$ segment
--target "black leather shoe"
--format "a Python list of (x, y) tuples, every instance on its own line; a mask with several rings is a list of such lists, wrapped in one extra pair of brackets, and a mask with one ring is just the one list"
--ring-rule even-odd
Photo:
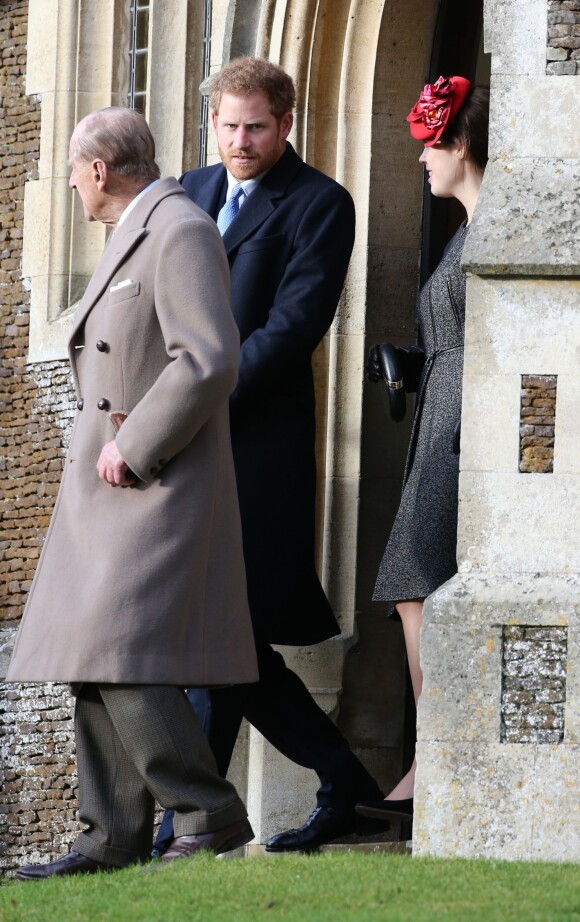
[(70, 876), (80, 874), (89, 874), (104, 871), (116, 870), (116, 866), (97, 861), (73, 851), (67, 855), (47, 864), (21, 867), (16, 874), (16, 879), (23, 880), (40, 880), (58, 876)]
[(394, 820), (405, 821), (412, 820), (414, 812), (414, 801), (412, 797), (407, 799), (395, 800), (367, 801), (358, 803), (355, 808), (356, 812), (363, 816), (375, 819), (380, 819), (382, 818)]
[(177, 837), (172, 841), (167, 850), (161, 857), (161, 863), (189, 857), (201, 851), (210, 851), (217, 855), (242, 846), (251, 841), (255, 836), (248, 820), (244, 819), (214, 832), (194, 835), (186, 835)]
[(344, 808), (318, 805), (302, 827), (278, 834), (269, 839), (266, 845), (266, 850), (274, 852), (293, 851), (306, 852), (316, 850), (319, 846), (344, 836), (353, 834), (360, 835), (370, 835), (382, 833), (389, 829), (389, 822), (379, 822), (361, 821), (352, 807)]

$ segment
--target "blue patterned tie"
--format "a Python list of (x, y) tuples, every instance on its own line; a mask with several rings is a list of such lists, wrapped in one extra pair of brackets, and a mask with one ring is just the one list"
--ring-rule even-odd
[(217, 225), (221, 235), (223, 236), (229, 225), (238, 213), (240, 205), (239, 202), (241, 195), (245, 194), (240, 182), (233, 187), (231, 195), (219, 212), (217, 220)]

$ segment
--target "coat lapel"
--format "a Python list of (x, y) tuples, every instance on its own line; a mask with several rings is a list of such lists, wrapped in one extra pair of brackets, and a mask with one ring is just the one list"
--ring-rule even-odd
[(243, 205), (238, 214), (226, 230), (223, 236), (224, 245), (228, 254), (235, 249), (259, 227), (274, 210), (274, 206), (270, 195), (260, 184), (253, 191), (247, 202)]
[(130, 254), (147, 233), (146, 227), (139, 227), (122, 232), (123, 228), (108, 241), (100, 261), (89, 283), (76, 312), (70, 339), (71, 343), (91, 310), (102, 295), (119, 266)]
[(74, 353), (72, 344), (76, 334), (90, 312), (104, 292), (118, 268), (128, 257), (148, 233), (146, 225), (151, 214), (162, 200), (169, 195), (178, 194), (185, 196), (185, 192), (173, 177), (167, 177), (159, 182), (135, 207), (126, 220), (109, 238), (99, 262), (76, 311), (69, 343), (69, 354)]
[(210, 177), (200, 188), (196, 194), (194, 200), (196, 204), (215, 220), (226, 197), (227, 187), (227, 174), (224, 166), (218, 166)]
[(287, 188), (302, 165), (302, 161), (288, 142), (285, 152), (252, 193), (222, 237), (228, 255), (256, 231), (259, 226), (270, 216), (275, 209), (275, 202), (286, 194)]

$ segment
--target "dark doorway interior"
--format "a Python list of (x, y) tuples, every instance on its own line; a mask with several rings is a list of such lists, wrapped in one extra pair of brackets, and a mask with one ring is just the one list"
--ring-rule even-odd
[[(490, 70), (489, 55), (483, 54), (483, 0), (441, 0), (437, 23), (434, 36), (429, 75), (426, 81), (432, 83), (441, 75), (463, 75), (476, 84), (489, 86)], [(430, 193), (430, 186), (425, 182), (423, 202), (423, 224), (421, 266), (421, 286), (425, 283), (436, 267), (440, 260), (446, 245), (465, 216), (464, 208), (454, 199), (435, 198)], [(414, 756), (416, 725), (416, 715), (411, 683), (408, 677), (407, 686), (405, 720), (405, 768), (409, 767)], [(411, 837), (411, 826), (403, 826), (402, 837)]]
[[(433, 44), (428, 82), (433, 82), (441, 75), (462, 75), (476, 83), (489, 86), (490, 63), (488, 55), (483, 55), (483, 0), (441, 0)], [(433, 198), (430, 193), (429, 186), (425, 184), (423, 206), (423, 228), (421, 270), (421, 285), (425, 282), (440, 261), (444, 248), (464, 217), (463, 207), (454, 200)]]

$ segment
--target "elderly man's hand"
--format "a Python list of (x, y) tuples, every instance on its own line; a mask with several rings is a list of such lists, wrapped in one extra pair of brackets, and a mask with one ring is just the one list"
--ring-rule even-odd
[(134, 476), (127, 465), (119, 451), (115, 441), (113, 440), (103, 446), (97, 465), (99, 476), (108, 483), (113, 486), (120, 486), (125, 487), (134, 485)]

